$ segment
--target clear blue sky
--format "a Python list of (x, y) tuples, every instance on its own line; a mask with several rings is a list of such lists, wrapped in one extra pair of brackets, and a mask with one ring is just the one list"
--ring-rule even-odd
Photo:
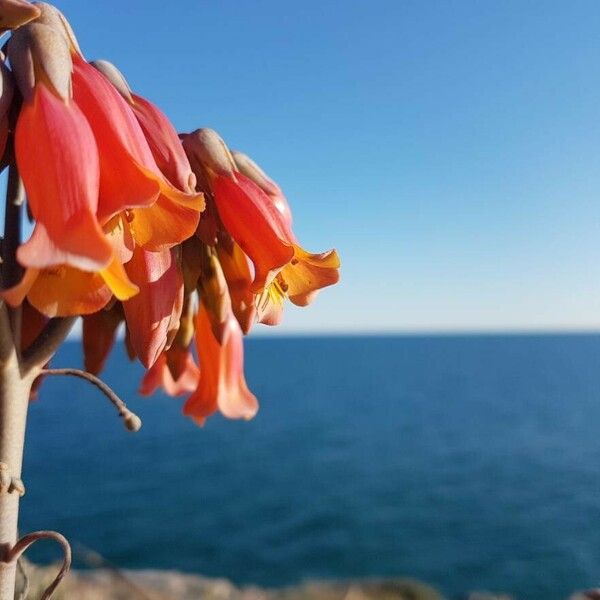
[(337, 246), (343, 261), (342, 284), (324, 292), (309, 310), (289, 309), (283, 331), (600, 328), (600, 4), (596, 1), (324, 1), (56, 0), (73, 24), (86, 57), (110, 59), (121, 67), (135, 90), (159, 104), (181, 131), (207, 125), (219, 131), (232, 148), (248, 151), (283, 187), (295, 211), (296, 232), (307, 249), (315, 251)]

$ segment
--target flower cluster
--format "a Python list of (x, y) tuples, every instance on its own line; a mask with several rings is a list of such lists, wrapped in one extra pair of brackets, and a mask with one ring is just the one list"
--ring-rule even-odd
[(246, 155), (231, 151), (218, 134), (207, 128), (179, 135), (164, 114), (152, 103), (133, 92), (117, 67), (104, 61), (87, 62), (65, 17), (52, 5), (21, 0), (0, 0), (0, 24), (13, 32), (7, 46), (8, 63), (0, 61), (0, 143), (5, 163), (18, 170), (25, 189), (28, 211), (34, 223), (32, 236), (16, 250), (16, 259), (24, 274), (18, 282), (4, 282), (3, 299), (24, 312), (22, 346), (26, 346), (49, 318), (82, 316), (85, 368), (93, 373), (101, 372), (121, 323), (125, 322), (125, 342), (129, 356), (138, 359), (146, 369), (140, 392), (148, 395), (161, 386), (170, 395), (190, 394), (183, 411), (200, 424), (216, 410), (231, 418), (252, 418), (259, 404), (246, 385), (243, 370), (243, 338), (255, 323), (279, 324), (286, 299), (299, 306), (310, 304), (320, 289), (339, 280), (339, 259), (335, 250), (313, 255), (301, 247), (293, 232), (290, 207), (280, 188)]

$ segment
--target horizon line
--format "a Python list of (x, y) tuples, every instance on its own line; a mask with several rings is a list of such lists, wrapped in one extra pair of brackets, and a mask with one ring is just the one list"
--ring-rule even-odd
[(488, 327), (474, 328), (464, 327), (432, 328), (364, 329), (350, 330), (344, 329), (310, 330), (296, 329), (287, 331), (260, 329), (253, 330), (249, 336), (253, 338), (303, 337), (422, 337), (429, 336), (433, 337), (458, 336), (489, 336), (500, 335), (513, 336), (542, 335), (600, 335), (600, 326), (586, 327), (579, 326), (571, 327), (558, 327), (554, 326), (542, 327), (534, 326), (530, 327), (510, 327), (502, 328)]
[[(519, 327), (426, 327), (383, 329), (379, 328), (367, 329), (345, 329), (341, 328), (329, 329), (296, 329), (284, 330), (267, 326), (253, 329), (246, 339), (260, 339), (324, 337), (448, 337), (457, 336), (466, 337), (489, 336), (529, 336), (536, 335), (540, 336), (557, 335), (600, 335), (600, 325), (595, 326), (541, 326)], [(67, 341), (80, 341), (82, 333), (80, 327), (76, 327), (68, 336)], [(116, 340), (122, 340), (123, 332), (118, 330)]]

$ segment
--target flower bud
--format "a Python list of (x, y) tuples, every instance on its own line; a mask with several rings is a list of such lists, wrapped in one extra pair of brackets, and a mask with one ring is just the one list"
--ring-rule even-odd
[(115, 65), (105, 60), (96, 60), (89, 63), (99, 71), (108, 79), (121, 95), (128, 103), (133, 104), (134, 102), (131, 94), (131, 90), (124, 76)]
[(73, 30), (65, 17), (57, 8), (50, 4), (43, 2), (36, 2), (35, 7), (40, 10), (40, 16), (38, 17), (37, 22), (48, 26), (60, 33), (65, 39), (69, 47), (77, 53), (81, 55), (81, 51)]
[(202, 273), (200, 281), (202, 300), (206, 308), (214, 336), (220, 342), (222, 341), (227, 320), (232, 310), (231, 301), (227, 284), (223, 271), (216, 253), (205, 246), (205, 254), (202, 258)]
[(46, 25), (35, 22), (18, 29), (11, 38), (8, 48), (8, 55), (17, 83), (26, 102), (32, 98), (34, 89), (37, 84), (41, 83), (51, 88), (54, 93), (64, 101), (68, 101), (72, 95), (71, 79), (72, 65), (71, 56), (64, 37), (54, 29)]
[(205, 128), (196, 130), (192, 133), (182, 136), (182, 142), (186, 153), (194, 171), (199, 180), (204, 180), (205, 173), (209, 180), (216, 175), (232, 175), (235, 171), (235, 163), (230, 151), (221, 137), (212, 129)]
[(277, 184), (267, 176), (265, 172), (247, 155), (237, 151), (233, 151), (232, 154), (236, 165), (240, 172), (245, 175), (260, 187), (265, 192), (270, 195), (277, 195), (281, 194), (281, 190)]
[(140, 418), (135, 414), (127, 409), (124, 412), (122, 416), (124, 421), (125, 426), (127, 430), (132, 432), (136, 432), (140, 430), (142, 426), (142, 422)]
[(41, 12), (38, 7), (24, 0), (0, 0), (0, 33), (3, 33), (11, 29), (15, 29), (39, 17)]

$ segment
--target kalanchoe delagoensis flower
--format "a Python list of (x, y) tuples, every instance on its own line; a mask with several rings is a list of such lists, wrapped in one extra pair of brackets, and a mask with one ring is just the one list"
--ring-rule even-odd
[(162, 194), (150, 208), (133, 212), (133, 218), (130, 226), (138, 243), (149, 250), (157, 250), (180, 243), (194, 234), (198, 225), (200, 211), (204, 205), (200, 195), (195, 193), (196, 180), (175, 129), (160, 109), (147, 100), (131, 91), (124, 77), (116, 67), (107, 61), (100, 60), (90, 63), (110, 81), (132, 110), (144, 134), (157, 165), (167, 180), (177, 188), (189, 195), (183, 200)]
[(147, 371), (143, 378), (140, 386), (139, 393), (144, 396), (149, 396), (159, 389), (161, 389), (170, 396), (175, 397), (189, 394), (197, 388), (200, 375), (200, 371), (193, 360), (191, 353), (186, 353), (184, 368), (179, 375), (175, 377), (168, 365), (168, 352), (164, 352), (159, 357), (152, 367)]
[[(69, 553), (62, 536), (45, 530), (16, 539), (18, 498), (25, 491), (20, 475), (27, 396), (33, 397), (44, 377), (73, 374), (92, 383), (110, 399), (129, 430), (137, 432), (142, 422), (95, 374), (102, 371), (123, 322), (127, 355), (146, 369), (139, 392), (146, 396), (161, 387), (169, 395), (188, 395), (182, 411), (201, 426), (216, 411), (229, 418), (251, 419), (258, 411), (258, 401), (245, 382), (243, 338), (257, 321), (276, 324), (285, 300), (305, 306), (321, 288), (338, 281), (339, 260), (335, 251), (312, 255), (301, 248), (293, 232), (290, 207), (281, 190), (248, 156), (231, 152), (220, 137), (208, 128), (179, 136), (160, 108), (134, 92), (116, 66), (104, 61), (88, 62), (67, 19), (50, 3), (21, 0), (0, 0), (0, 34), (11, 30), (0, 54), (0, 171), (8, 167), (3, 240), (0, 249), (0, 357), (2, 364), (4, 453), (0, 467), (4, 567), (0, 574), (2, 597), (13, 597), (17, 560), (26, 547), (41, 537), (53, 537), (65, 548), (65, 562), (53, 584), (42, 594), (48, 598), (68, 569)], [(83, 346), (86, 371), (49, 368), (49, 362), (79, 316), (83, 318)], [(26, 211), (34, 228), (29, 238), (22, 241), (22, 218)]]
[(17, 124), (15, 144), (16, 158), (26, 188), (30, 210), (36, 222), (35, 230), (30, 240), (19, 249), (18, 260), (25, 266), (40, 268), (65, 264), (88, 271), (100, 271), (110, 264), (113, 254), (111, 245), (104, 235), (97, 216), (100, 172), (98, 151), (90, 125), (80, 108), (73, 100), (71, 72), (73, 67), (69, 50), (62, 36), (52, 28), (38, 22), (23, 27), (14, 34), (9, 43), (9, 55), (23, 98), (23, 104)]
[(264, 172), (260, 167), (246, 155), (239, 152), (233, 153), (236, 166), (265, 192), (281, 216), (282, 227), (286, 232), (287, 239), (294, 245), (294, 257), (278, 274), (272, 285), (293, 303), (299, 306), (305, 306), (314, 300), (318, 291), (339, 281), (339, 274), (340, 262), (336, 250), (330, 250), (323, 253), (313, 254), (305, 251), (300, 245), (292, 229), (292, 213), (288, 202), (281, 190)]
[(287, 240), (275, 208), (261, 188), (243, 174), (237, 172), (233, 158), (222, 139), (212, 130), (202, 129), (183, 137), (184, 147), (199, 180), (207, 185), (214, 198), (218, 215), (225, 229), (248, 256), (253, 263), (255, 272), (252, 287), (253, 292), (261, 291), (273, 278), (279, 270), (293, 258), (293, 247)]
[(200, 365), (200, 378), (197, 388), (184, 404), (184, 413), (200, 425), (204, 424), (206, 418), (217, 411), (230, 418), (251, 419), (258, 411), (258, 401), (248, 388), (245, 379), (243, 369), (243, 335), (238, 323), (233, 314), (229, 312), (221, 343), (215, 338), (208, 312), (201, 301), (196, 318), (196, 344)]
[[(23, 329), (25, 344), (51, 317), (82, 316), (85, 365), (89, 373), (101, 372), (123, 322), (128, 357), (141, 361), (146, 370), (140, 390), (146, 396), (161, 387), (169, 395), (189, 394), (183, 411), (199, 424), (216, 411), (230, 418), (252, 418), (258, 409), (257, 399), (247, 387), (243, 369), (243, 337), (257, 323), (279, 324), (286, 299), (301, 307), (311, 302), (320, 289), (339, 281), (339, 259), (334, 249), (317, 255), (304, 251), (293, 232), (291, 208), (280, 187), (246, 154), (231, 152), (219, 135), (209, 128), (178, 135), (162, 110), (134, 92), (119, 69), (105, 61), (86, 62), (72, 28), (61, 12), (49, 4), (0, 0), (0, 27), (17, 28), (8, 44), (9, 67), (0, 60), (0, 150), (11, 140), (3, 160), (19, 172), (24, 183), (28, 210), (34, 221), (33, 235), (16, 249), (16, 258), (25, 271), (21, 282), (0, 293), (11, 306), (21, 306), (31, 318), (31, 326)], [(8, 124), (16, 119), (14, 138)]]
[(146, 368), (151, 367), (167, 344), (170, 330), (175, 334), (178, 328), (183, 304), (183, 280), (177, 258), (176, 251), (167, 249), (160, 252), (150, 252), (137, 248), (132, 259), (125, 265), (130, 279), (136, 283), (140, 289), (138, 294), (122, 304), (132, 346), (138, 358)]
[(339, 258), (335, 250), (317, 254), (309, 253), (302, 248), (292, 230), (292, 215), (288, 202), (278, 186), (245, 154), (229, 152), (224, 142), (214, 131), (203, 129), (183, 137), (183, 143), (199, 181), (204, 183), (207, 192), (212, 193), (222, 227), (254, 265), (254, 278), (246, 290), (258, 295), (256, 304), (260, 321), (269, 324), (277, 324), (281, 319), (283, 303), (286, 298), (298, 306), (305, 306), (313, 300), (317, 292), (324, 287), (335, 284), (339, 279)]
[[(24, 100), (17, 127), (16, 157), (27, 192), (30, 210), (36, 221), (33, 236), (18, 250), (17, 259), (28, 269), (22, 282), (3, 296), (11, 303), (18, 304), (26, 294), (35, 307), (49, 316), (62, 316), (93, 313), (106, 305), (113, 295), (124, 301), (135, 295), (140, 288), (130, 281), (122, 265), (131, 259), (136, 245), (157, 252), (183, 242), (196, 228), (203, 205), (202, 195), (191, 189), (193, 174), (174, 131), (171, 126), (171, 146), (179, 145), (177, 172), (186, 173), (185, 180), (171, 183), (158, 166), (148, 141), (161, 136), (152, 132), (152, 123), (146, 123), (145, 133), (132, 110), (110, 82), (83, 59), (68, 23), (57, 10), (46, 4), (40, 4), (41, 16), (37, 21), (20, 29), (10, 42), (9, 53)], [(165, 115), (154, 123), (161, 132), (168, 129)], [(166, 172), (172, 173), (168, 158), (162, 162)]]

